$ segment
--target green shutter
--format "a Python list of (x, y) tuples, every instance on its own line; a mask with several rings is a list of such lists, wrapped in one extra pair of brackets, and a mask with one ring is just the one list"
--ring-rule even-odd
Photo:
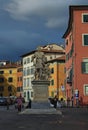
[(84, 35), (84, 45), (88, 45), (88, 35)]
[(85, 62), (82, 62), (82, 67), (81, 70), (82, 68), (82, 73), (85, 73)]
[(88, 15), (83, 15), (83, 20), (84, 22), (88, 22)]

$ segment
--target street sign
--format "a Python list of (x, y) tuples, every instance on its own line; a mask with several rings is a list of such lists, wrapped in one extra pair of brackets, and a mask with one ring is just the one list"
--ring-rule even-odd
[(74, 92), (74, 95), (77, 100), (79, 97), (79, 92), (77, 88)]
[(65, 91), (65, 87), (63, 86), (61, 86), (61, 90), (64, 91)]

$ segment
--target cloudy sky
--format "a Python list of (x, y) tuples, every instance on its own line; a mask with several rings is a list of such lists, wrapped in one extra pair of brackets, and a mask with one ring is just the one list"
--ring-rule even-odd
[(52, 43), (62, 44), (64, 43), (64, 39), (62, 39), (62, 37), (67, 28), (69, 9), (69, 5), (88, 5), (88, 0), (0, 0), (0, 60), (17, 60), (21, 57), (20, 56), (33, 50), (36, 49), (37, 46), (44, 45)]

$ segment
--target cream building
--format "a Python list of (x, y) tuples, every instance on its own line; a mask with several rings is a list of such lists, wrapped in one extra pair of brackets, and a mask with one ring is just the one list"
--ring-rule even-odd
[[(23, 61), (23, 91), (25, 99), (25, 101), (28, 101), (30, 97), (33, 101), (33, 91), (31, 81), (34, 80), (34, 71), (35, 69), (33, 65), (32, 58), (32, 57), (37, 50), (37, 49), (33, 51), (32, 51), (21, 56)], [(54, 43), (53, 44), (49, 44), (44, 46), (41, 46), (41, 51), (44, 52), (45, 56), (47, 57), (47, 61), (49, 61), (49, 60), (57, 58), (65, 55), (65, 51), (63, 47)]]

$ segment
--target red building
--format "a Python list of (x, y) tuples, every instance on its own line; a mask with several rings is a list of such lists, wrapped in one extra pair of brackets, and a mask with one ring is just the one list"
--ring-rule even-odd
[(66, 60), (66, 65), (65, 63), (66, 73), (66, 92), (67, 98), (70, 97), (70, 100), (73, 95), (74, 99), (74, 103), (77, 103), (78, 99), (79, 99), (82, 104), (88, 104), (88, 6), (70, 6), (69, 9), (69, 20), (67, 29), (63, 36), (63, 38), (65, 38)]

